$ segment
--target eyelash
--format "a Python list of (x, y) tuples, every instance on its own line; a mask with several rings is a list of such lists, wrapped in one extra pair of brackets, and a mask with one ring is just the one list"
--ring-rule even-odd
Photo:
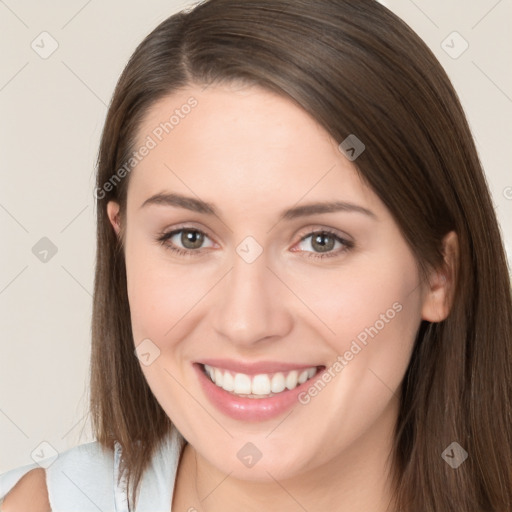
[[(203, 231), (195, 228), (185, 226), (167, 233), (164, 232), (159, 234), (156, 239), (162, 246), (180, 256), (191, 257), (199, 256), (203, 252), (202, 249), (191, 250), (189, 249), (183, 249), (168, 242), (173, 236), (182, 232), (183, 231), (189, 231), (201, 234), (211, 239), (209, 235)], [(330, 251), (322, 254), (309, 251), (296, 251), (299, 252), (305, 252), (307, 258), (322, 259), (338, 256), (354, 248), (355, 244), (351, 241), (340, 237), (335, 231), (325, 228), (324, 229), (313, 231), (302, 237), (301, 238), (298, 243), (302, 242), (312, 236), (319, 234), (327, 234), (333, 237), (345, 247), (337, 251)]]

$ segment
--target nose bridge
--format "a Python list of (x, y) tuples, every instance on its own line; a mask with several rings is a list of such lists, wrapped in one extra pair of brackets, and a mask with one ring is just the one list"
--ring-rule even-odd
[(234, 255), (232, 268), (228, 275), (217, 299), (218, 303), (215, 309), (215, 327), (218, 333), (230, 339), (233, 343), (242, 344), (250, 344), (272, 336), (283, 336), (291, 325), (289, 314), (282, 300), (279, 284), (267, 266), (268, 262), (264, 252), (255, 255), (255, 247), (249, 246), (249, 251), (242, 251), (248, 247), (242, 243), (237, 249), (237, 254)]

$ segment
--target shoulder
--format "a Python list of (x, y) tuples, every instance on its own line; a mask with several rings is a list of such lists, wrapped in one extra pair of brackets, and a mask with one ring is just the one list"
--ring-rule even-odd
[(43, 459), (37, 463), (20, 466), (0, 475), (0, 503), (2, 507), (2, 512), (15, 512), (20, 509), (29, 512), (48, 512), (53, 509), (58, 510), (65, 509), (71, 504), (90, 504), (90, 498), (110, 508), (113, 497), (113, 479), (114, 451), (104, 448), (99, 442), (95, 441), (74, 447), (65, 451)]
[[(95, 510), (124, 510), (127, 497), (125, 476), (120, 474), (120, 462), (122, 458), (122, 450), (120, 444), (116, 442), (113, 449), (106, 448), (97, 441), (80, 445), (33, 464), (19, 467), (0, 475), (0, 507), (4, 497), (5, 503), (2, 512), (16, 512), (20, 510), (35, 512), (89, 511), (93, 502)], [(142, 477), (140, 491), (140, 511), (170, 510), (174, 486), (169, 484), (175, 481), (182, 448), (187, 441), (173, 428), (169, 436), (165, 436), (152, 458)], [(29, 508), (35, 506), (35, 502), (31, 500), (28, 507), (24, 504), (16, 507), (7, 501), (16, 492), (24, 493), (26, 489), (33, 490), (41, 501), (41, 507), (49, 505), (46, 509)], [(46, 490), (47, 503), (43, 502)]]
[(2, 512), (48, 512), (51, 510), (46, 483), (46, 476), (44, 468), (35, 468), (27, 472), (16, 484), (10, 493), (9, 492), (2, 504)]

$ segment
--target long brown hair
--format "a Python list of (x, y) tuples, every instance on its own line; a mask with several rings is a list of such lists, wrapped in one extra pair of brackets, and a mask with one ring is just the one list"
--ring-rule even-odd
[[(157, 445), (173, 426), (148, 387), (135, 354), (130, 322), (123, 248), (108, 220), (105, 206), (110, 199), (118, 202), (124, 212), (130, 173), (118, 173), (131, 156), (142, 117), (157, 100), (188, 85), (237, 82), (258, 85), (288, 98), (309, 113), (339, 142), (354, 133), (367, 147), (355, 163), (359, 173), (390, 210), (423, 271), (443, 265), (441, 240), (450, 230), (457, 232), (460, 252), (453, 306), (447, 319), (439, 324), (422, 321), (402, 387), (400, 411), (395, 433), (393, 460), (393, 481), (397, 510), (433, 512), (512, 511), (512, 302), (507, 264), (493, 205), (465, 115), (449, 79), (429, 48), (403, 21), (374, 0), (209, 0), (165, 20), (140, 43), (120, 77), (108, 113), (99, 150), (97, 181), (97, 251), (92, 328), (91, 409), (94, 434), (102, 445), (112, 449), (116, 440), (122, 447), (132, 500), (135, 504), (140, 479)], [(455, 470), (440, 455), (454, 441), (467, 451), (468, 459)]]

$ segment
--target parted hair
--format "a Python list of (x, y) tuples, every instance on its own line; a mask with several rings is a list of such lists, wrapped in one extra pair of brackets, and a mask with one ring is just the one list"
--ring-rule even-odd
[[(458, 235), (459, 253), (452, 309), (444, 322), (422, 322), (415, 337), (413, 352), (400, 391), (400, 411), (394, 434), (392, 480), (396, 510), (430, 512), (512, 511), (512, 308), (510, 278), (501, 235), (486, 180), (463, 109), (449, 78), (427, 45), (398, 17), (374, 0), (207, 0), (169, 17), (155, 28), (135, 50), (118, 81), (108, 111), (99, 149), (97, 168), (97, 248), (93, 307), (90, 406), (94, 435), (102, 445), (111, 450), (117, 440), (123, 450), (123, 474), (127, 474), (131, 510), (136, 502), (141, 478), (155, 449), (174, 426), (150, 390), (135, 354), (127, 292), (124, 246), (111, 227), (106, 210), (107, 201), (115, 200), (125, 212), (129, 174), (107, 192), (104, 184), (130, 159), (143, 115), (160, 99), (190, 85), (240, 83), (260, 86), (287, 98), (306, 111), (338, 142), (355, 133), (366, 148), (354, 163), (360, 176), (388, 207), (423, 272), (443, 266), (442, 239), (452, 229)], [(454, 441), (468, 453), (468, 459), (455, 470), (440, 455)]]

